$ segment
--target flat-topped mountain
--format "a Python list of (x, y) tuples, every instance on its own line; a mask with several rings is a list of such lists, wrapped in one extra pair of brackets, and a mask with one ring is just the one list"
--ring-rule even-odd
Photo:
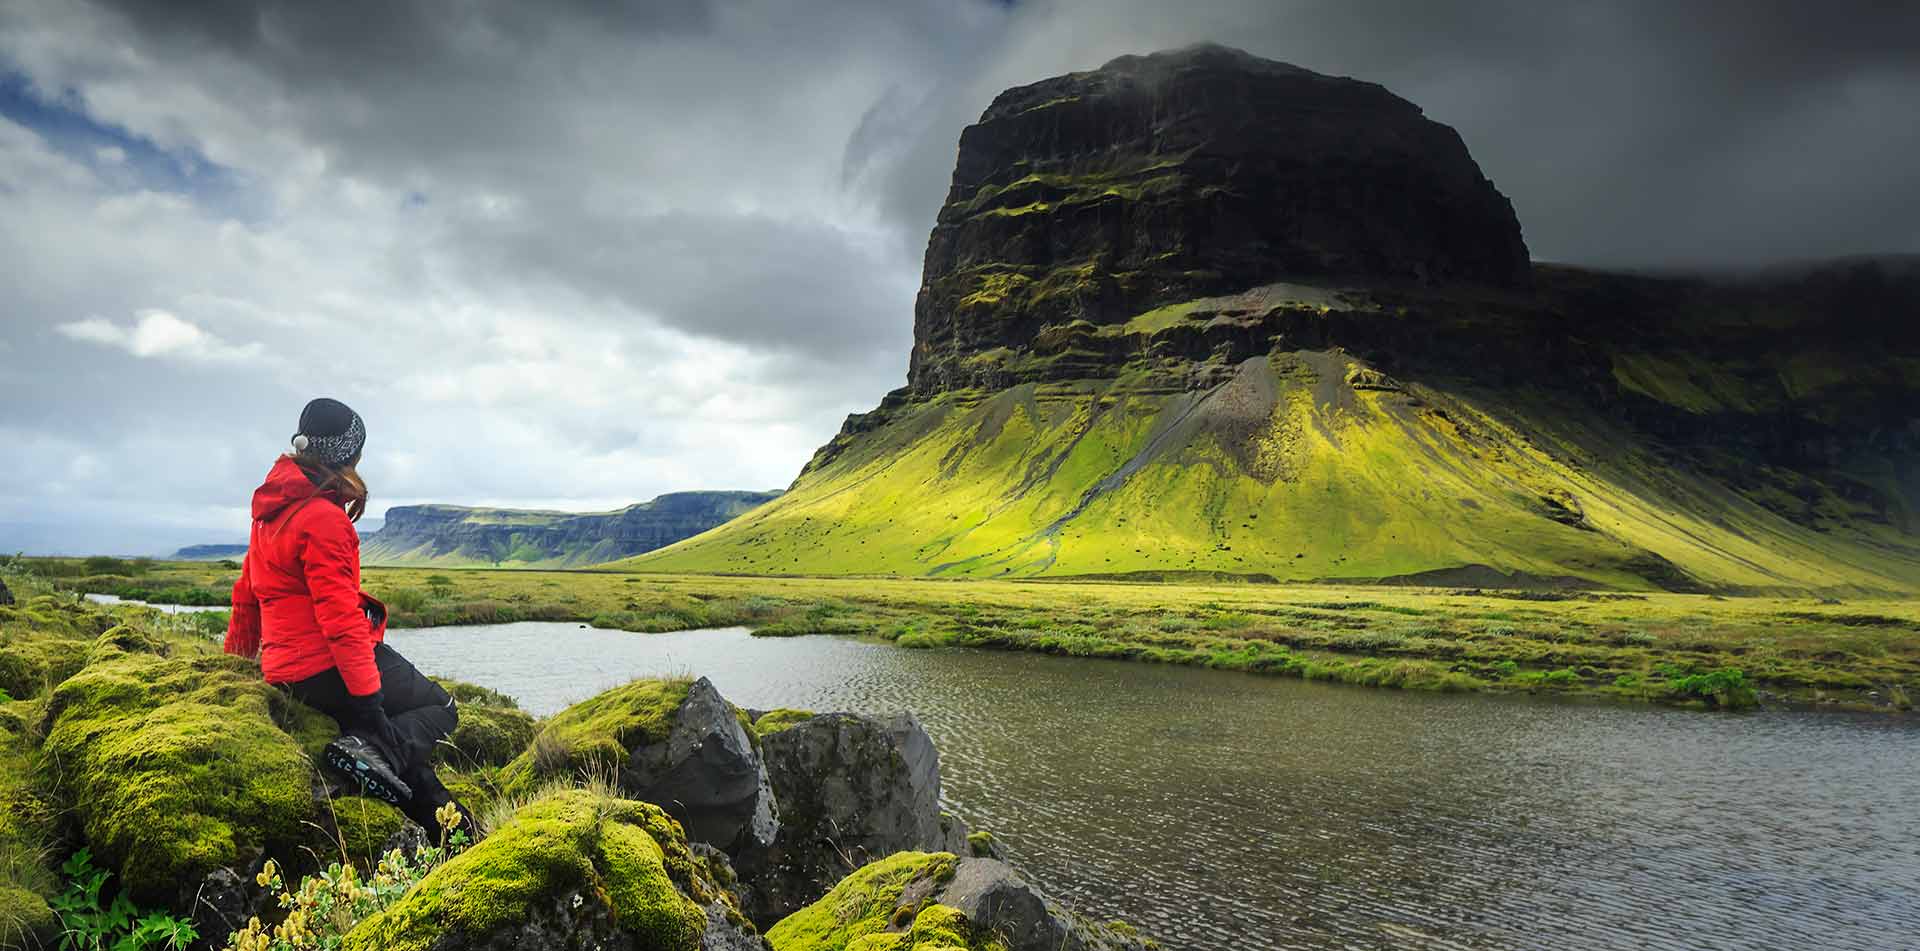
[(1512, 211), (1451, 131), (1384, 89), (1209, 46), (1116, 61), (1003, 93), (962, 136), (952, 187), (929, 241), (908, 384), (844, 425), (781, 498), (715, 530), (628, 563), (653, 570), (957, 576), (1213, 577), (1835, 593), (1920, 591), (1920, 267), (1911, 259), (1857, 259), (1722, 278), (1614, 274), (1530, 264)]
[(405, 565), (510, 565), (516, 567), (573, 567), (601, 563), (648, 552), (715, 527), (778, 496), (780, 492), (692, 491), (673, 493), (611, 512), (579, 513), (438, 505), (396, 506), (387, 511), (383, 528), (363, 538), (363, 561), (368, 564)]
[(1284, 280), (1331, 278), (1429, 283), (1524, 284), (1529, 259), (1512, 206), (1483, 175), (1457, 134), (1378, 85), (1323, 75), (1218, 46), (1204, 45), (1155, 55), (1122, 57), (1096, 69), (1007, 90), (961, 136), (952, 185), (930, 238), (916, 311), (910, 385), (922, 394), (991, 380), (1040, 334), (1084, 322), (1096, 330), (1124, 324), (1159, 307)]

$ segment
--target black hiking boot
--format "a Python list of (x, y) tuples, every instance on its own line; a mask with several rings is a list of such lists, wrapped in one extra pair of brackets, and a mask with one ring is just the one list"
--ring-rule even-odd
[(409, 785), (400, 779), (386, 759), (370, 742), (351, 734), (342, 736), (328, 743), (322, 754), (323, 763), (348, 781), (351, 788), (357, 788), (364, 795), (398, 806), (412, 800), (413, 792)]

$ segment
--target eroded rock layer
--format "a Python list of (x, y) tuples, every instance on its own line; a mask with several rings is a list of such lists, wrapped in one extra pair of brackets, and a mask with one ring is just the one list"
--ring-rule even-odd
[(945, 390), (969, 378), (968, 361), (1003, 347), (1022, 347), (1049, 326), (1122, 324), (1159, 306), (1289, 278), (1316, 276), (1418, 283), (1523, 284), (1529, 259), (1512, 207), (1480, 171), (1457, 134), (1378, 85), (1324, 75), (1208, 44), (1148, 56), (1123, 56), (1094, 71), (1070, 74), (1006, 91), (962, 134), (953, 183), (929, 243), (918, 302), (910, 382), (916, 392)]

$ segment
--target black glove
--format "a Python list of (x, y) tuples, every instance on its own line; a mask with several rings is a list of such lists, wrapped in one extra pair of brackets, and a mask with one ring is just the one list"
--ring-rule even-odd
[(363, 696), (349, 695), (346, 721), (342, 725), (345, 731), (354, 733), (374, 743), (385, 754), (396, 773), (404, 773), (410, 765), (405, 741), (384, 710), (382, 691)]

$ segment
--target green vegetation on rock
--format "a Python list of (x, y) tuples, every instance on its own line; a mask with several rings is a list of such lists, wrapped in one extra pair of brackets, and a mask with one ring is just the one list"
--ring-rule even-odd
[(332, 734), (333, 722), (292, 703), (261, 680), (253, 662), (222, 655), (212, 642), (163, 641), (121, 626), (100, 637), (85, 668), (53, 690), (46, 711), (45, 758), (59, 767), (53, 778), (63, 805), (70, 808), (96, 851), (141, 902), (172, 901), (181, 887), (212, 869), (251, 861), (262, 850), (292, 850), (310, 837), (312, 766), (305, 743), (316, 745)]
[(569, 790), (529, 803), (480, 843), (433, 871), (396, 904), (358, 926), (347, 936), (343, 948), (388, 951), (424, 951), (428, 948), (459, 946), (462, 940), (478, 940), (544, 915), (562, 918), (577, 915), (585, 903), (603, 904), (613, 923), (641, 948), (697, 950), (706, 920), (705, 905), (731, 899), (708, 878), (704, 865), (692, 855), (678, 826), (655, 805), (609, 798), (584, 790)]
[(788, 708), (781, 708), (766, 712), (752, 724), (753, 729), (762, 737), (777, 733), (814, 717), (814, 711)]
[[(986, 944), (898, 944), (899, 933), (917, 922), (921, 909), (901, 906), (902, 894), (914, 883), (926, 881), (941, 883), (952, 877), (958, 859), (947, 853), (901, 852), (869, 864), (853, 872), (818, 901), (778, 922), (765, 935), (776, 951), (878, 951), (882, 949), (952, 947), (986, 949)], [(939, 913), (928, 920), (929, 932), (951, 921), (951, 917)]]
[(437, 680), (458, 705), (458, 724), (453, 734), (441, 743), (435, 753), (436, 761), (462, 770), (505, 765), (527, 749), (536, 731), (535, 718), (519, 709), (511, 698), (491, 689), (455, 681)]
[(501, 789), (511, 795), (524, 795), (552, 779), (575, 780), (616, 770), (626, 762), (629, 749), (644, 742), (663, 743), (671, 732), (674, 716), (686, 698), (691, 680), (637, 680), (572, 706), (542, 724), (532, 745), (504, 767), (498, 781)]

